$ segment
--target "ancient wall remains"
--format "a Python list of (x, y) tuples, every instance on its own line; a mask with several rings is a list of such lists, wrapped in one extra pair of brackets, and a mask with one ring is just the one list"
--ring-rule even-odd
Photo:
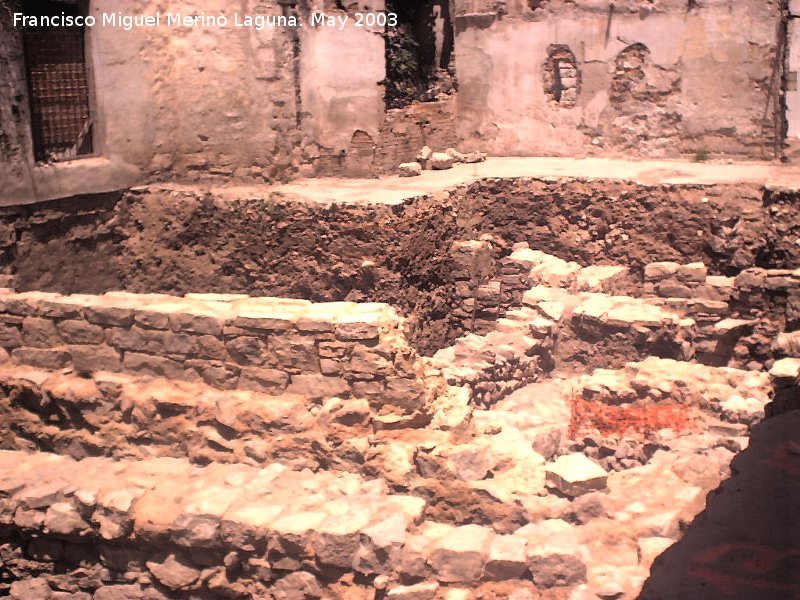
[(457, 51), (459, 134), (468, 148), (472, 143), (494, 155), (594, 155), (701, 156), (717, 153), (760, 158), (773, 158), (776, 141), (780, 141), (783, 117), (776, 109), (782, 74), (781, 6), (778, 0), (741, 2), (716, 0), (693, 3), (682, 0), (603, 2), (586, 1), (577, 3), (558, 0), (491, 2), (483, 0), (457, 0), (455, 18)]
[(425, 412), (427, 393), (423, 370), (414, 351), (405, 342), (401, 320), (388, 305), (347, 303), (313, 304), (307, 301), (218, 295), (176, 297), (160, 295), (142, 296), (118, 292), (102, 296), (73, 296), (33, 292), (21, 294), (1, 294), (2, 346), (15, 363), (54, 370), (70, 367), (79, 372), (93, 373), (103, 371), (134, 373), (177, 380), (200, 380), (217, 389), (248, 389), (279, 395), (284, 393), (308, 398), (355, 397), (373, 402), (376, 413), (393, 421)]
[[(527, 271), (512, 260), (514, 244), (522, 243), (583, 267), (595, 263), (627, 265), (640, 282), (644, 266), (655, 261), (704, 262), (710, 275), (734, 276), (747, 267), (790, 269), (796, 262), (800, 232), (796, 193), (777, 193), (757, 186), (643, 186), (620, 182), (485, 180), (452, 191), (449, 196), (422, 197), (397, 205), (308, 204), (279, 194), (253, 196), (252, 190), (209, 188), (193, 189), (176, 185), (158, 184), (123, 193), (91, 196), (0, 210), (0, 266), (6, 283), (16, 289), (98, 294), (119, 289), (143, 293), (234, 292), (257, 296), (278, 296), (320, 301), (388, 302), (408, 316), (409, 338), (423, 354), (434, 353), (468, 331), (482, 333), (529, 287)], [(456, 243), (473, 241), (492, 247), (474, 273)], [(681, 228), (653, 228), (653, 222), (673, 222), (676, 218), (686, 225)]]

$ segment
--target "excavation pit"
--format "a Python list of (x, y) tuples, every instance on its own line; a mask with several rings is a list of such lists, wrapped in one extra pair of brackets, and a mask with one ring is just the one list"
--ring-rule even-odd
[(682, 537), (761, 419), (790, 407), (800, 369), (796, 331), (799, 283), (797, 193), (746, 185), (645, 185), (612, 181), (490, 178), (434, 196), (368, 205), (310, 202), (261, 190), (207, 190), (162, 184), (111, 194), (4, 210), (3, 265), (9, 289), (0, 292), (2, 446), (0, 488), (5, 557), (0, 582), (14, 596), (67, 592), (81, 598), (407, 598), (521, 598), (637, 597), (657, 556)]

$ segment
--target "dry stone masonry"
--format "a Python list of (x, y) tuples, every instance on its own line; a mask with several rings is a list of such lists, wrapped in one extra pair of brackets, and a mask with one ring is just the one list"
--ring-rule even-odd
[(218, 389), (253, 390), (276, 394), (286, 393), (317, 399), (339, 396), (371, 399), (387, 420), (425, 414), (427, 399), (423, 368), (403, 337), (401, 318), (388, 305), (343, 303), (315, 304), (303, 300), (259, 299), (233, 295), (191, 295), (183, 297), (113, 293), (102, 296), (66, 296), (36, 292), (20, 294), (0, 294), (0, 317), (3, 323), (2, 346), (15, 363), (53, 370), (69, 367), (82, 374), (103, 371), (143, 374), (177, 380), (202, 381)]
[[(536, 247), (522, 214), (532, 208), (511, 197), (505, 209), (521, 216), (499, 226), (475, 227), (500, 220), (491, 202), (430, 204), (296, 211), (303, 224), (356, 211), (364, 223), (394, 219), (395, 232), (414, 225), (414, 238), (385, 238), (393, 255), (410, 261), (437, 285), (417, 281), (401, 311), (368, 295), (370, 277), (385, 276), (394, 286), (416, 277), (410, 267), (392, 272), (375, 251), (350, 270), (341, 258), (337, 273), (350, 282), (349, 301), (322, 302), (247, 294), (110, 292), (103, 294), (0, 290), (0, 562), (0, 592), (17, 600), (316, 599), (347, 600), (636, 599), (661, 556), (679, 541), (729, 472), (732, 457), (748, 448), (750, 430), (797, 407), (800, 377), (800, 321), (795, 314), (800, 277), (788, 261), (770, 268), (733, 268), (693, 252), (663, 260), (609, 229), (604, 235), (637, 260), (593, 262), (555, 242)], [(413, 333), (425, 327), (450, 327), (424, 354), (414, 348), (429, 338)], [(285, 202), (256, 217), (283, 228)], [(205, 219), (230, 205), (223, 203), (191, 212)], [(287, 259), (300, 266), (301, 246), (292, 246)], [(236, 203), (231, 219), (256, 208)], [(570, 215), (581, 232), (591, 219)], [(147, 221), (138, 208), (127, 217)], [(245, 268), (258, 275), (256, 257)]]

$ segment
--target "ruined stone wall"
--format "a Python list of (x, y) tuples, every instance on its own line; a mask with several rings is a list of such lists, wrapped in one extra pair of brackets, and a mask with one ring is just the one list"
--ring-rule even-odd
[(300, 70), (299, 88), (302, 100), (303, 130), (314, 145), (304, 154), (311, 164), (304, 170), (305, 174), (360, 176), (373, 176), (380, 127), (385, 113), (382, 82), (386, 77), (383, 27), (357, 25), (356, 13), (384, 11), (386, 6), (383, 0), (371, 0), (353, 5), (347, 10), (337, 9), (335, 3), (314, 0), (309, 2), (304, 14), (324, 11), (328, 15), (339, 17), (350, 16), (343, 28), (322, 27), (315, 29), (305, 27), (300, 32), (298, 42)]
[(84, 373), (103, 371), (134, 373), (177, 380), (200, 380), (217, 389), (250, 389), (277, 395), (285, 393), (315, 399), (352, 396), (373, 401), (377, 415), (403, 417), (425, 413), (426, 390), (422, 368), (403, 336), (401, 320), (390, 307), (380, 304), (312, 304), (306, 301), (212, 295), (181, 298), (159, 295), (148, 296), (120, 293), (103, 296), (65, 296), (34, 292), (0, 295), (0, 318), (3, 324), (0, 344), (16, 363), (44, 369), (56, 370), (69, 367)]
[[(133, 292), (229, 292), (308, 299), (314, 301), (377, 301), (392, 304), (409, 318), (410, 339), (422, 353), (433, 353), (471, 329), (475, 319), (481, 332), (528, 288), (508, 257), (519, 242), (579, 265), (610, 264), (628, 266), (640, 281), (643, 267), (654, 261), (704, 262), (710, 275), (732, 276), (749, 267), (797, 268), (800, 231), (795, 193), (776, 194), (757, 186), (643, 186), (621, 182), (494, 180), (484, 180), (453, 191), (448, 197), (421, 197), (399, 205), (330, 205), (301, 203), (277, 194), (258, 197), (223, 189), (155, 185), (121, 194), (98, 195), (0, 210), (0, 266), (5, 279), (17, 289), (94, 294), (123, 289)], [(474, 273), (465, 272), (455, 242), (482, 239), (492, 244), (491, 262)], [(681, 229), (652, 225), (678, 221), (685, 224)]]
[(605, 2), (548, 0), (496, 2), (481, 0), (456, 1), (456, 66), (459, 78), (458, 109), (462, 139), (482, 143), (482, 149), (496, 155), (632, 155), (663, 156), (722, 154), (761, 158), (773, 158), (782, 116), (774, 111), (781, 83), (780, 2), (714, 0), (694, 3), (678, 0)]

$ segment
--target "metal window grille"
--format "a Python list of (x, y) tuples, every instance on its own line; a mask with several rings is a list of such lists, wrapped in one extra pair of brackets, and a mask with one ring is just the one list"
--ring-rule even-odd
[[(89, 83), (85, 52), (85, 33), (82, 27), (27, 27), (23, 34), (32, 124), (32, 132), (35, 160), (42, 162), (66, 160), (93, 153), (92, 134), (92, 124), (89, 100)], [(41, 16), (66, 14), (76, 16), (82, 13), (80, 4), (76, 1), (39, 0), (27, 3), (30, 7), (26, 14)]]

